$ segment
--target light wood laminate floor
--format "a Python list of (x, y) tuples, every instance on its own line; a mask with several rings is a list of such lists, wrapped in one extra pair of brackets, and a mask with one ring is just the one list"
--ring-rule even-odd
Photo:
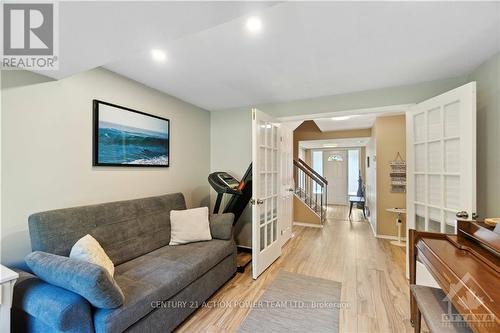
[(294, 226), (293, 231), (294, 235), (283, 248), (281, 257), (256, 280), (252, 280), (250, 264), (245, 272), (234, 277), (209, 300), (211, 306), (200, 308), (177, 329), (178, 332), (235, 332), (250, 311), (248, 307), (235, 305), (234, 302), (246, 302), (257, 301), (275, 277), (279, 270), (283, 270), (342, 282), (341, 302), (348, 302), (350, 307), (340, 312), (340, 332), (412, 332), (409, 317), (409, 298), (408, 283), (404, 276), (405, 252), (404, 248), (393, 246), (388, 241), (375, 238), (368, 223), (362, 219), (361, 210), (353, 210), (353, 217), (351, 222), (347, 219), (348, 209), (343, 206), (334, 206), (329, 209), (328, 218), (323, 229)]

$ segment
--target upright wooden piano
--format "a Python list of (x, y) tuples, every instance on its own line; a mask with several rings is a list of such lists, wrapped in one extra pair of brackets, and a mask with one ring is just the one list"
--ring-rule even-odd
[[(452, 235), (412, 230), (409, 233), (409, 252), (410, 284), (416, 284), (416, 273), (417, 261), (423, 264), (434, 278), (453, 305), (466, 322), (472, 331), (477, 332), (500, 333), (500, 233), (494, 231), (492, 227), (480, 221), (472, 220), (457, 220), (457, 235)], [(419, 324), (420, 319), (418, 315), (416, 300), (410, 291), (411, 320), (412, 325)]]

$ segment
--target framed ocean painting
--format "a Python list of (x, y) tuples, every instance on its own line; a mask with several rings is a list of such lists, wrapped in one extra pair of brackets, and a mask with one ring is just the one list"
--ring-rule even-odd
[(94, 134), (93, 139), (93, 166), (100, 166), (158, 167), (169, 167), (169, 160), (170, 120), (113, 104), (93, 99)]

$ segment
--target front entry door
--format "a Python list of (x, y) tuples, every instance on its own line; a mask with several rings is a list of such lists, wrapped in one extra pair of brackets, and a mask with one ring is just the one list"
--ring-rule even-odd
[(406, 117), (407, 145), (407, 228), (433, 232), (450, 233), (456, 233), (456, 217), (459, 212), (465, 217), (471, 218), (476, 211), (476, 83), (472, 82), (418, 104), (408, 111)]
[(347, 191), (348, 187), (347, 164), (347, 150), (334, 150), (330, 151), (328, 150), (323, 152), (323, 177), (327, 179), (328, 183), (328, 204), (341, 205), (346, 205), (348, 200), (348, 195)]
[(279, 200), (281, 196), (280, 190), (280, 144), (279, 125), (272, 117), (256, 109), (252, 109), (252, 148), (253, 162), (252, 177), (253, 181), (252, 210), (252, 276), (255, 279), (281, 255), (281, 250), (280, 229), (279, 231), (280, 207)]

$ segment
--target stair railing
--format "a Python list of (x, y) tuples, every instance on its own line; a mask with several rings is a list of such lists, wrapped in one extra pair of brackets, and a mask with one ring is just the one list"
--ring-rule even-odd
[(294, 173), (296, 181), (295, 184), (295, 194), (309, 207), (317, 214), (320, 216), (321, 224), (326, 220), (327, 202), (327, 189), (328, 181), (308, 165), (303, 160), (299, 159), (293, 161), (294, 167)]

